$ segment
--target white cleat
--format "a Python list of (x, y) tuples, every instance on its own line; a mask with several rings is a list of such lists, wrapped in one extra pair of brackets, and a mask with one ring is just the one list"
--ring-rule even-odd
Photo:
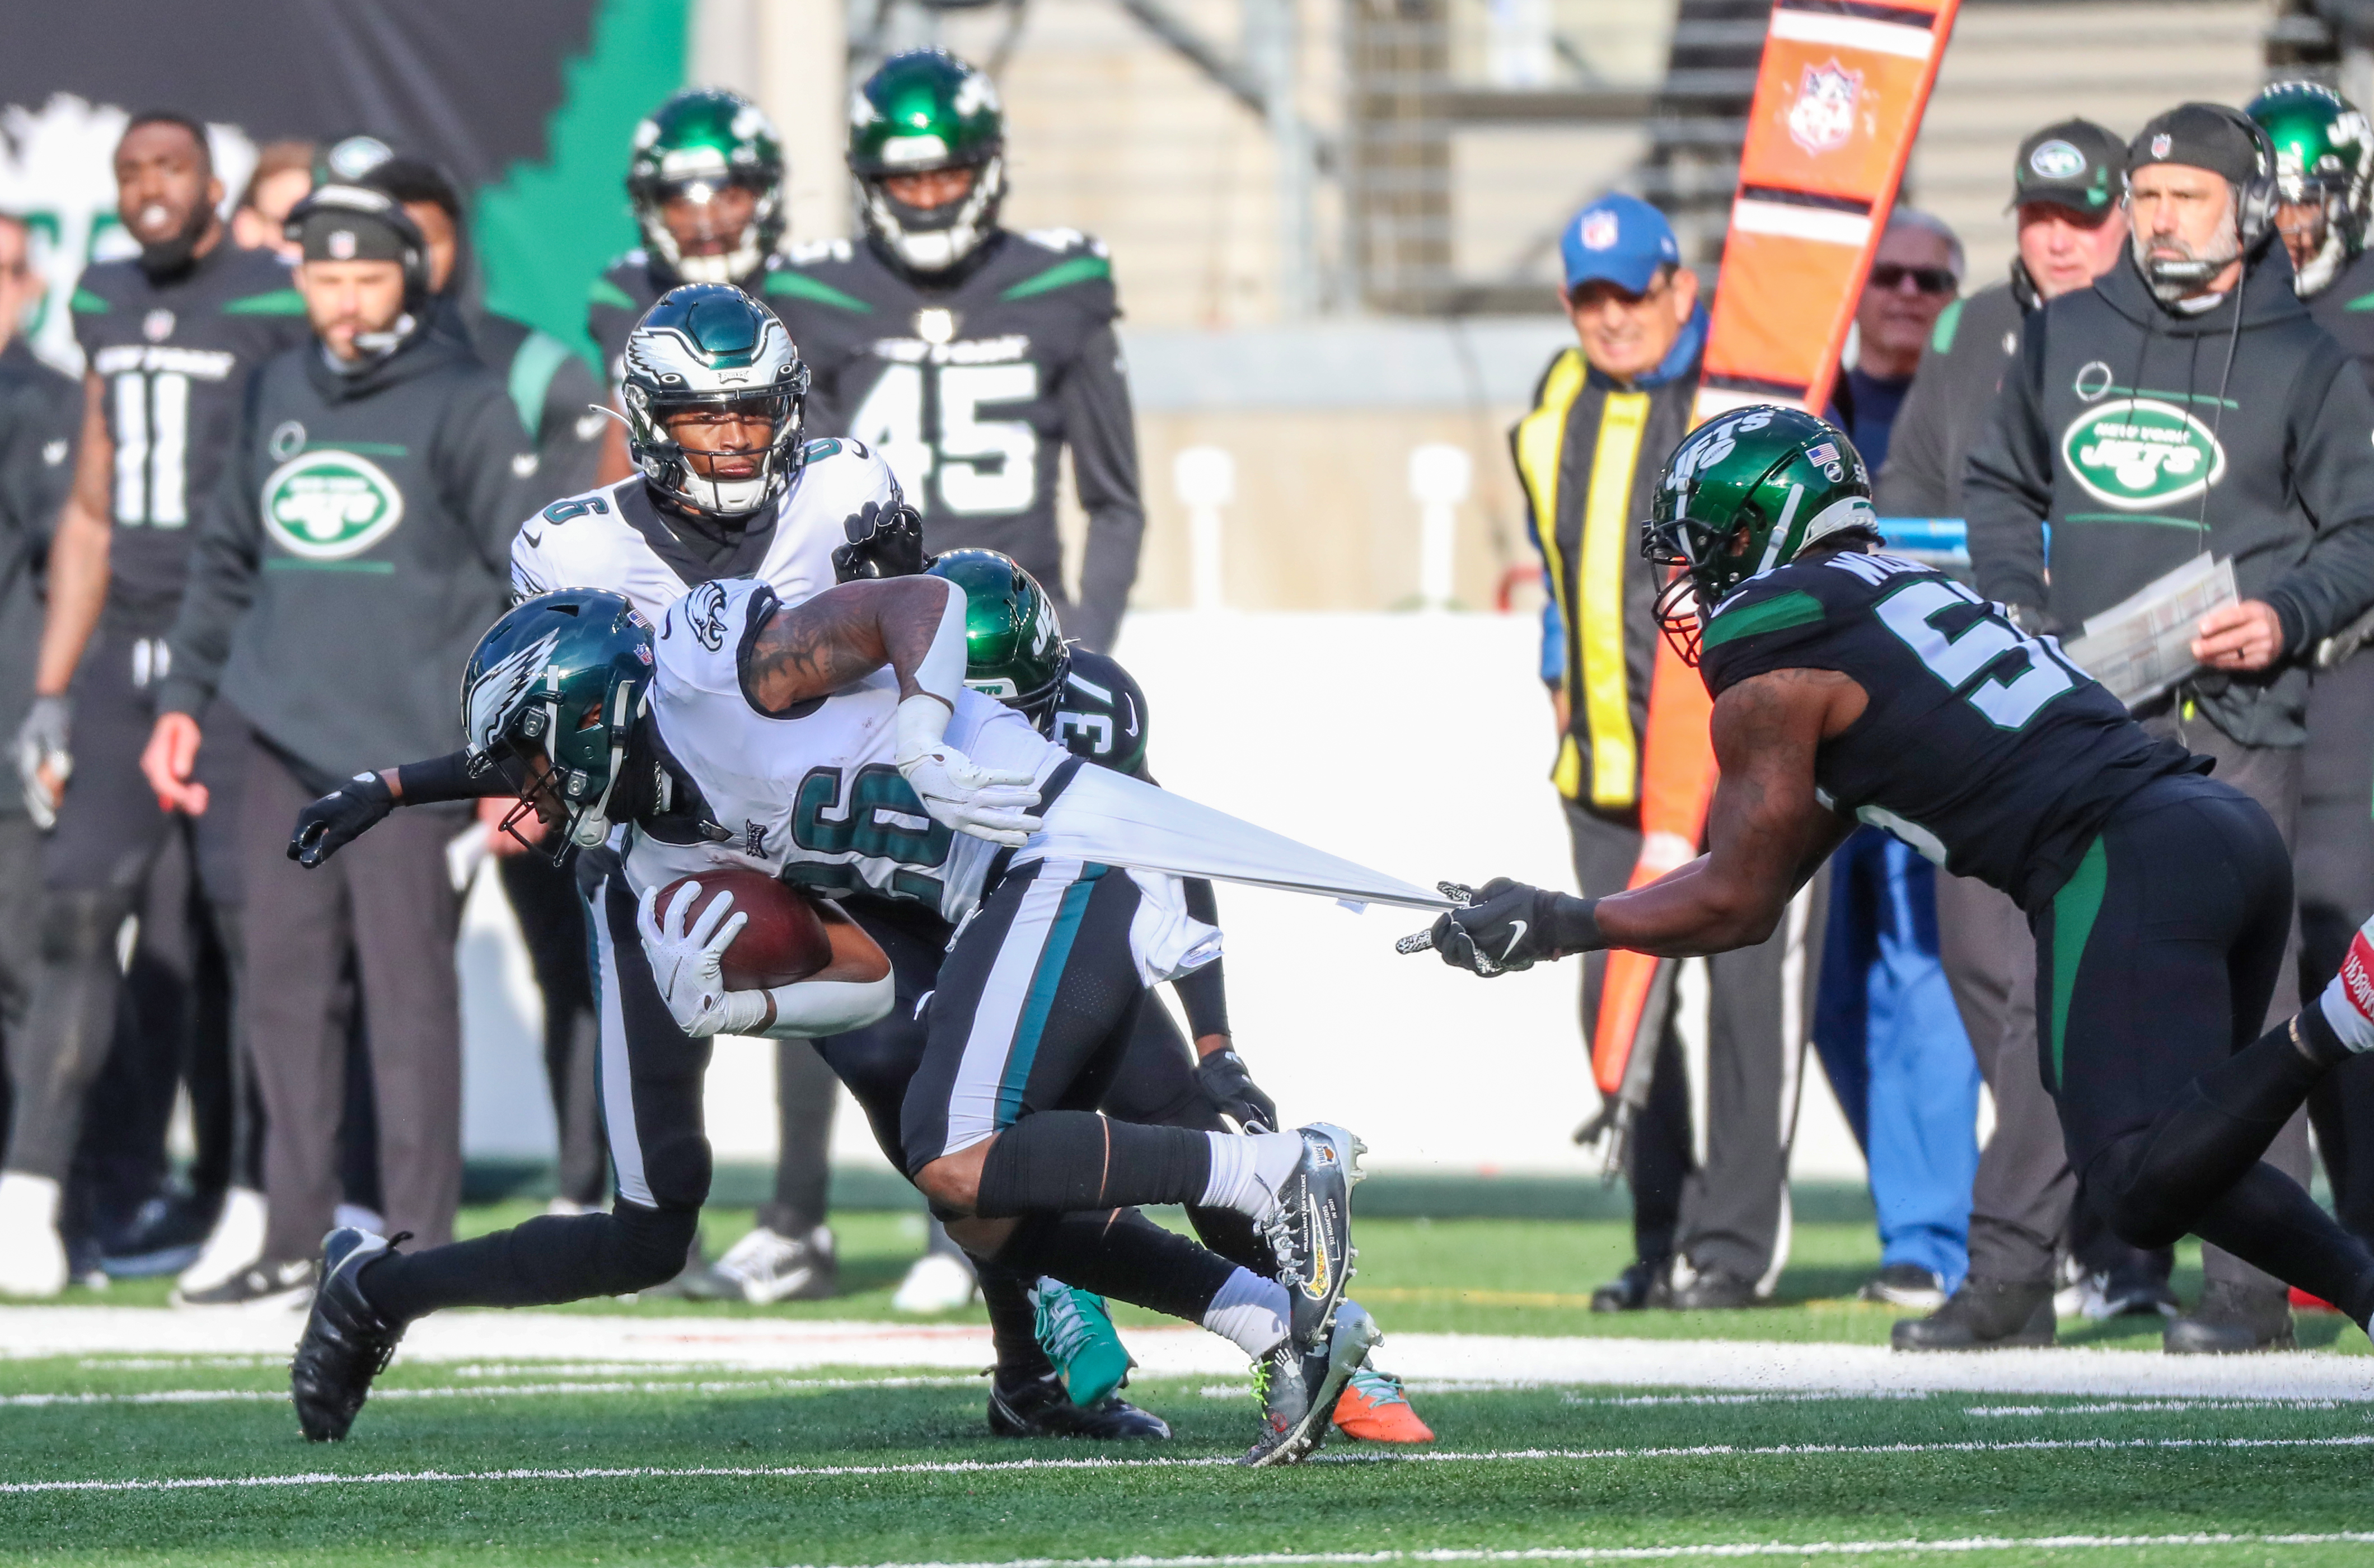
[(260, 1261), (266, 1234), (267, 1208), (263, 1193), (235, 1185), (227, 1192), (222, 1208), (199, 1256), (179, 1276), (176, 1293), (184, 1297), (216, 1290)]
[(972, 1272), (960, 1258), (946, 1253), (931, 1251), (917, 1260), (905, 1276), (892, 1300), (893, 1309), (900, 1313), (922, 1315), (942, 1314), (968, 1306), (975, 1298), (978, 1288)]
[(0, 1294), (22, 1298), (45, 1299), (60, 1295), (68, 1280), (68, 1259), (56, 1224), (61, 1197), (60, 1184), (53, 1179), (18, 1172), (0, 1173)]
[(818, 1225), (805, 1236), (787, 1236), (763, 1226), (754, 1228), (708, 1268), (693, 1293), (699, 1299), (741, 1299), (752, 1304), (770, 1304), (785, 1301), (828, 1299), (839, 1292), (836, 1240), (829, 1226)]

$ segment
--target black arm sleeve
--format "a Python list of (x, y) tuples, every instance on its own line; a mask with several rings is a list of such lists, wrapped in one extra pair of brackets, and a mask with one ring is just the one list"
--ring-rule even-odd
[(477, 798), (511, 796), (517, 793), (513, 785), (503, 778), (501, 772), (464, 749), (436, 758), (402, 765), (394, 770), (400, 790), (397, 803), (407, 807)]
[[(1229, 1032), (1221, 960), (1216, 960), (1178, 978), (1172, 984), (1188, 1019), (1191, 1035), (1198, 1041), (1210, 1034), (1228, 1035)], [(1207, 878), (1188, 878), (1183, 881), (1184, 902), (1190, 916), (1210, 925), (1218, 925), (1218, 912), (1213, 883)]]
[(1092, 334), (1065, 376), (1062, 395), (1066, 440), (1071, 449), (1075, 488), (1089, 523), (1081, 579), (1081, 603), (1070, 631), (1096, 652), (1111, 649), (1137, 572), (1145, 525), (1132, 407), (1117, 338), (1109, 325)]
[(2374, 448), (2367, 435), (2374, 427), (2374, 394), (2335, 347), (2330, 356), (2330, 376), (2304, 375), (2295, 384), (2292, 418), (2295, 484), (2316, 529), (2305, 558), (2269, 586), (2262, 596), (2275, 610), (2282, 623), (2286, 652), (2298, 652), (2338, 631), (2374, 603)]
[(262, 524), (250, 457), (254, 449), (260, 370), (251, 373), (236, 440), (216, 486), (202, 507), (182, 603), (169, 642), (170, 673), (159, 686), (158, 713), (202, 713), (217, 689), (238, 628), (253, 601), (262, 544)]
[(2022, 326), (2018, 358), (2007, 370), (1990, 420), (1969, 459), (1963, 489), (1970, 556), (1978, 590), (1989, 598), (2009, 605), (2050, 608), (2045, 570), (2043, 522), (2051, 505), (2052, 443), (2039, 415), (2047, 311), (2031, 313)]

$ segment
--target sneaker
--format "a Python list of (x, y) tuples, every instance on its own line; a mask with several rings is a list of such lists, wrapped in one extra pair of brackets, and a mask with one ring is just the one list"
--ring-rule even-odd
[(1274, 1205), (1258, 1224), (1278, 1264), (1277, 1280), (1287, 1289), (1291, 1304), (1290, 1339), (1305, 1354), (1321, 1354), (1328, 1343), (1328, 1332), (1354, 1268), (1357, 1253), (1350, 1243), (1349, 1210), (1351, 1188), (1365, 1177), (1357, 1160), (1367, 1147), (1346, 1129), (1323, 1122), (1297, 1129), (1304, 1143), (1303, 1159), (1277, 1189)]
[(1111, 1395), (1085, 1405), (1075, 1400), (1053, 1373), (1011, 1380), (1001, 1371), (992, 1380), (987, 1421), (993, 1433), (1005, 1437), (1060, 1437), (1105, 1441), (1169, 1439), (1171, 1429), (1158, 1417)]
[(1885, 1266), (1860, 1288), (1857, 1300), (1882, 1303), (1922, 1312), (1933, 1312), (1944, 1305), (1948, 1297), (1941, 1276), (1916, 1264), (1901, 1263)]
[(1681, 1311), (1717, 1310), (1726, 1311), (1745, 1309), (1759, 1304), (1755, 1281), (1717, 1267), (1698, 1271), (1687, 1285), (1675, 1287), (1670, 1299), (1673, 1309)]
[(1589, 1307), (1592, 1313), (1616, 1313), (1671, 1307), (1673, 1296), (1665, 1265), (1637, 1260), (1624, 1269), (1617, 1279), (1593, 1290)]
[(2298, 1349), (2286, 1286), (2263, 1288), (2214, 1279), (2205, 1284), (2201, 1299), (2191, 1312), (2170, 1319), (2164, 1332), (2164, 1350), (2170, 1354), (2231, 1354)]
[(235, 1186), (227, 1191), (220, 1211), (198, 1257), (183, 1270), (177, 1283), (177, 1293), (183, 1296), (214, 1289), (261, 1260), (266, 1232), (267, 1206), (261, 1191)]
[(37, 1299), (58, 1296), (68, 1282), (69, 1266), (65, 1246), (57, 1228), (61, 1186), (55, 1179), (18, 1172), (0, 1173), (0, 1295)]
[(2177, 1316), (2181, 1309), (2167, 1278), (2152, 1267), (2098, 1272), (2092, 1277), (2086, 1315), (2098, 1321), (2125, 1316)]
[(1407, 1399), (1400, 1378), (1363, 1366), (1355, 1371), (1335, 1405), (1332, 1419), (1336, 1429), (1354, 1439), (1396, 1444), (1420, 1444), (1434, 1441), (1436, 1434), (1418, 1418)]
[(1100, 1402), (1123, 1385), (1134, 1361), (1119, 1339), (1103, 1298), (1049, 1278), (1041, 1278), (1030, 1290), (1035, 1311), (1034, 1336), (1074, 1402), (1086, 1407)]
[(1891, 1330), (1891, 1346), (1898, 1351), (1974, 1350), (2052, 1345), (2058, 1337), (2051, 1281), (2005, 1282), (1972, 1276), (1941, 1307), (1925, 1318), (1898, 1321)]
[(144, 1201), (125, 1223), (100, 1239), (100, 1267), (112, 1278), (145, 1278), (182, 1272), (196, 1261), (224, 1205), (223, 1193), (200, 1194), (178, 1189), (159, 1193)]
[(1263, 1403), (1265, 1432), (1240, 1463), (1255, 1468), (1300, 1463), (1322, 1443), (1332, 1424), (1329, 1419), (1348, 1383), (1383, 1336), (1357, 1303), (1342, 1303), (1335, 1315), (1323, 1350), (1295, 1354), (1292, 1337), (1254, 1364), (1256, 1391)]
[(839, 1293), (835, 1237), (829, 1228), (819, 1224), (805, 1237), (787, 1236), (762, 1226), (753, 1229), (708, 1268), (686, 1281), (686, 1293), (697, 1299), (740, 1299), (754, 1304), (827, 1299)]
[(204, 1291), (192, 1291), (177, 1289), (170, 1294), (170, 1303), (177, 1307), (249, 1306), (270, 1309), (302, 1309), (312, 1297), (316, 1273), (312, 1260), (260, 1261)]
[(320, 1263), (322, 1282), (291, 1363), (292, 1397), (304, 1437), (312, 1442), (342, 1441), (366, 1400), (371, 1381), (387, 1366), (404, 1333), (404, 1325), (388, 1322), (364, 1299), (358, 1283), (362, 1267), (407, 1237), (402, 1234), (391, 1239), (343, 1227), (326, 1236)]
[(954, 1311), (970, 1304), (976, 1298), (978, 1287), (972, 1270), (960, 1256), (946, 1252), (929, 1252), (913, 1263), (892, 1297), (893, 1310), (909, 1315), (935, 1315)]

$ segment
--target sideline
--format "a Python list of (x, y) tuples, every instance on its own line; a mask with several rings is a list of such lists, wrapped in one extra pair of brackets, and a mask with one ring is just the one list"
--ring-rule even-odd
[(1656, 1561), (1696, 1558), (1815, 1557), (2242, 1545), (2290, 1546), (2374, 1543), (2374, 1532), (2282, 1535), (2222, 1534), (1952, 1539), (1805, 1542), (1719, 1543), (1639, 1547), (1515, 1549), (1439, 1549), (1413, 1551), (1011, 1560), (994, 1562), (880, 1563), (870, 1568), (1290, 1568), (1294, 1565), (1486, 1562)]

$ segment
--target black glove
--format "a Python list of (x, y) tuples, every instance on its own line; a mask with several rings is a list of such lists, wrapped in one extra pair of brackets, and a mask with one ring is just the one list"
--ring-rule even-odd
[(1241, 1132), (1257, 1133), (1277, 1130), (1278, 1117), (1274, 1101), (1254, 1083), (1243, 1060), (1232, 1048), (1204, 1055), (1193, 1071), (1198, 1086), (1220, 1115)]
[(335, 853), (383, 819), (395, 806), (393, 792), (378, 772), (359, 773), (338, 790), (313, 801), (300, 810), (295, 831), (287, 847), (288, 857), (309, 868), (318, 867)]
[(1429, 930), (1430, 945), (1446, 963), (1486, 977), (1530, 968), (1535, 961), (1559, 956), (1553, 940), (1555, 918), (1551, 905), (1557, 894), (1503, 878), (1485, 884), (1468, 906), (1443, 913)]
[(831, 551), (838, 583), (922, 574), (934, 560), (924, 552), (921, 514), (912, 507), (900, 501), (886, 508), (873, 501), (844, 520), (844, 531), (849, 542)]

